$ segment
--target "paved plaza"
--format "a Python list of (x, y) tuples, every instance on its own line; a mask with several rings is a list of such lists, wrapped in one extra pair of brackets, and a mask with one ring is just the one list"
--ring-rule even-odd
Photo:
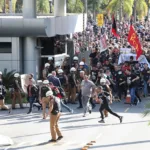
[(32, 114), (27, 115), (28, 107), (22, 110), (18, 109), (15, 110), (9, 115), (7, 111), (0, 111), (0, 134), (8, 137), (13, 141), (13, 145), (0, 147), (0, 150), (62, 150), (79, 150), (91, 141), (95, 141), (96, 143), (89, 147), (89, 150), (148, 150), (150, 146), (150, 126), (148, 126), (148, 122), (150, 121), (149, 117), (143, 118), (141, 114), (144, 110), (144, 105), (149, 101), (149, 97), (137, 106), (131, 106), (127, 105), (122, 102), (114, 102), (111, 106), (113, 110), (124, 117), (122, 125), (120, 124), (118, 119), (113, 116), (109, 114), (109, 117), (105, 119), (105, 124), (97, 123), (100, 119), (100, 114), (98, 111), (99, 107), (98, 103), (91, 115), (90, 113), (87, 117), (83, 117), (82, 109), (79, 110), (75, 108), (79, 105), (68, 105), (74, 109), (74, 113), (72, 115), (64, 110), (61, 117), (59, 124), (64, 137), (62, 140), (56, 143), (47, 143), (51, 139), (50, 132), (49, 118), (46, 120), (42, 120), (41, 110), (40, 112), (35, 108)]

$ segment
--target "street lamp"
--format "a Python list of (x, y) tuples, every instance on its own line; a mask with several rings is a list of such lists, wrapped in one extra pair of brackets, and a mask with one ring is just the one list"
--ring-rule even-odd
[(50, 9), (50, 13), (52, 13), (52, 0), (49, 0)]

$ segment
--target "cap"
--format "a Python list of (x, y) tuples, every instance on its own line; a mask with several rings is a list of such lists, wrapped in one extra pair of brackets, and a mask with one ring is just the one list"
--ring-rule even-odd
[(2, 72), (0, 70), (0, 75), (2, 75)]
[(19, 73), (15, 73), (14, 76), (16, 78), (18, 78), (20, 76)]
[(47, 93), (46, 91), (46, 97), (51, 96), (53, 96), (53, 92), (52, 91), (48, 91)]
[(51, 65), (49, 63), (45, 63), (45, 67), (49, 67)]
[(49, 84), (49, 81), (48, 80), (44, 80), (43, 83), (44, 84)]

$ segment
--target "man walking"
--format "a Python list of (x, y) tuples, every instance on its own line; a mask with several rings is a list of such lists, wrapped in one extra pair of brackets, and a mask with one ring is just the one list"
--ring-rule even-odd
[(84, 79), (81, 84), (82, 98), (82, 104), (84, 109), (84, 113), (83, 117), (87, 117), (86, 116), (87, 111), (89, 111), (90, 114), (92, 110), (92, 108), (89, 102), (91, 97), (94, 95), (95, 89), (96, 88), (95, 84), (91, 81), (90, 81), (88, 76), (86, 75), (85, 74)]
[[(61, 113), (60, 114), (61, 109), (61, 105), (60, 100), (59, 98), (54, 96), (52, 91), (48, 91), (46, 94), (46, 96), (49, 100), (49, 107), (50, 123), (50, 128), (52, 139), (48, 142), (56, 142), (58, 140), (61, 140), (63, 137), (59, 129), (58, 124), (58, 123)], [(58, 136), (58, 137), (56, 140), (56, 133)]]

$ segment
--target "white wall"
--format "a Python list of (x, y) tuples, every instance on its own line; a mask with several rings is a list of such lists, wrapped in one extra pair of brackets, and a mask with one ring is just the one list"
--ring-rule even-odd
[[(62, 35), (69, 34), (77, 32), (82, 32), (83, 30), (83, 14), (78, 14), (80, 15), (74, 15), (58, 17), (49, 18), (45, 19), (45, 26), (47, 26), (46, 31), (46, 33), (48, 37), (52, 37), (56, 35)], [(84, 27), (86, 27), (86, 22), (87, 18), (85, 13), (85, 20)]]
[(8, 71), (15, 70), (19, 72), (23, 70), (21, 68), (21, 64), (22, 58), (21, 53), (22, 49), (21, 51), (20, 40), (20, 38), (16, 37), (11, 37), (13, 38), (9, 37), (0, 37), (0, 42), (11, 42), (12, 44), (12, 53), (0, 53), (0, 70), (3, 71), (6, 67)]

